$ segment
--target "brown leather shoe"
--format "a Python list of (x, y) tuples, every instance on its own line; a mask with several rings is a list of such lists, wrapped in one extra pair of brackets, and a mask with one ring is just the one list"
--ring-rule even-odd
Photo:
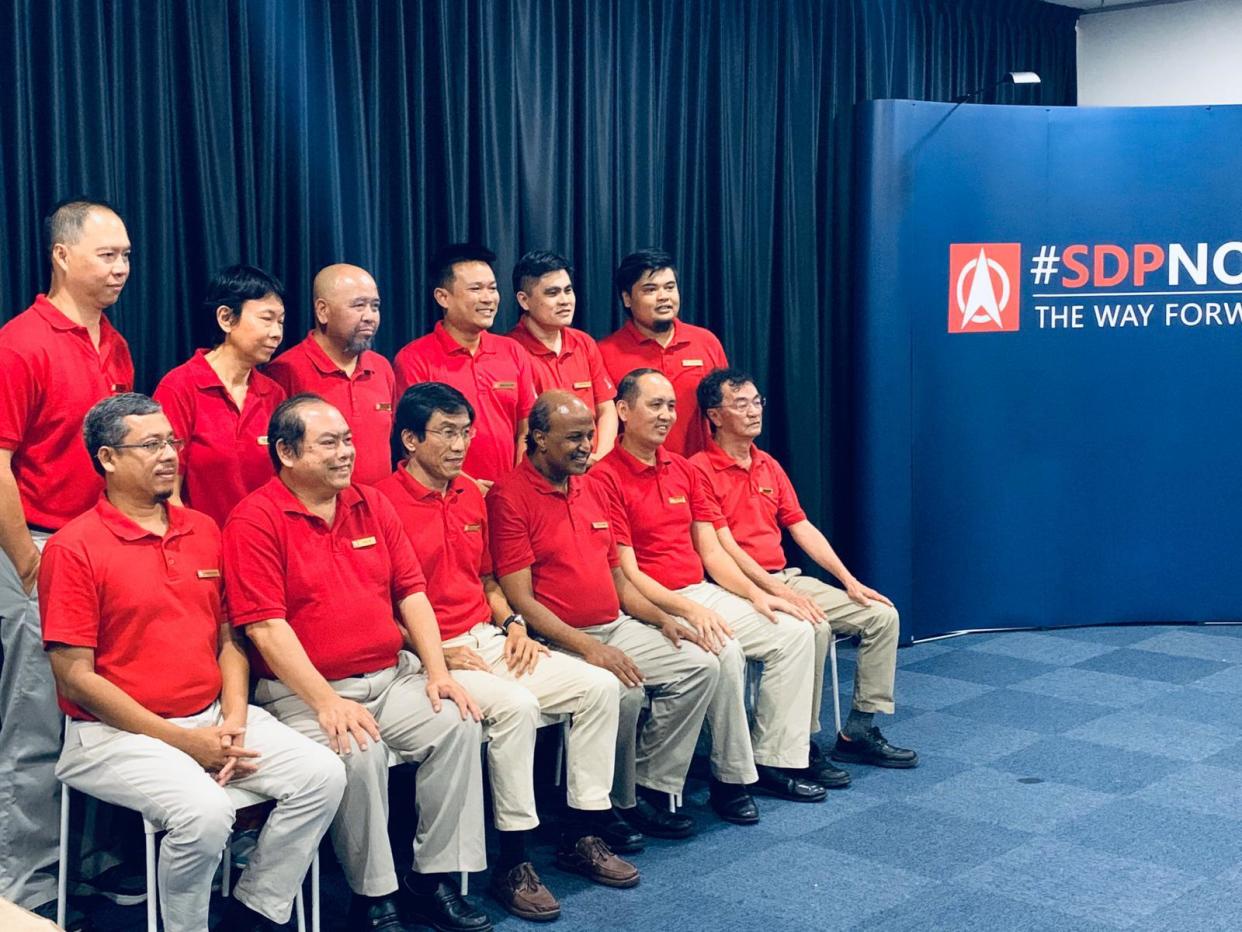
[(560, 904), (540, 879), (530, 862), (523, 862), (503, 873), (494, 870), (489, 890), (493, 897), (509, 912), (521, 918), (532, 921), (552, 921), (560, 916)]
[(639, 872), (633, 864), (618, 857), (598, 836), (589, 835), (579, 838), (569, 850), (563, 847), (557, 852), (556, 863), (561, 869), (580, 874), (601, 885), (620, 888), (633, 887), (639, 883)]

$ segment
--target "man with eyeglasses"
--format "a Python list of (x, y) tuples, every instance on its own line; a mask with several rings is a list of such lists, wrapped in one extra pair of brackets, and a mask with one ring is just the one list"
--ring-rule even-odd
[(235, 810), (223, 787), (236, 786), (276, 801), (238, 884), (225, 925), (231, 930), (268, 930), (289, 920), (293, 901), (345, 788), (345, 769), (331, 753), (248, 704), (249, 667), (223, 611), (220, 531), (208, 515), (171, 504), (181, 447), (160, 405), (144, 395), (126, 393), (100, 401), (87, 414), (83, 428), (84, 445), (107, 489), (92, 508), (52, 535), (44, 551), (39, 581), (43, 636), (64, 713), (71, 717), (55, 774), (70, 787), (141, 813), (167, 832), (160, 849), (159, 886), (165, 930), (198, 930), (207, 928), (211, 879), (234, 821)]
[(621, 688), (613, 673), (559, 652), (554, 653), (527, 635), (525, 619), (513, 610), (494, 577), (483, 494), (460, 472), (474, 433), (474, 409), (461, 393), (444, 383), (426, 382), (407, 388), (397, 408), (393, 440), (405, 462), (377, 488), (391, 499), (424, 568), (448, 667), (480, 705), (488, 738), (487, 756), (500, 854), (492, 869), (491, 894), (512, 914), (538, 922), (557, 918), (561, 907), (530, 864), (528, 836), (539, 823), (533, 775), (535, 740), (541, 712), (572, 715), (566, 746), (568, 811), (557, 854), (557, 865), (607, 887), (629, 887), (639, 882), (638, 869), (612, 852), (641, 850), (643, 838), (613, 812), (610, 799)]
[(52, 772), (61, 743), (61, 717), (57, 711), (52, 674), (42, 650), (36, 585), (42, 549), (51, 534), (96, 504), (104, 484), (91, 465), (81, 439), (82, 420), (95, 401), (133, 389), (134, 369), (127, 343), (104, 314), (118, 299), (130, 273), (130, 243), (124, 222), (112, 207), (101, 201), (75, 199), (56, 204), (44, 221), (52, 275), (48, 292), (0, 328), (0, 551), (0, 807), (0, 897), (45, 914), (54, 908), (58, 830), (58, 788)]
[[(690, 459), (712, 487), (723, 516), (714, 524), (719, 542), (749, 580), (771, 595), (783, 597), (815, 613), (815, 683), (810, 733), (819, 733), (824, 664), (835, 632), (860, 637), (851, 710), (830, 754), (835, 761), (906, 769), (918, 765), (917, 753), (890, 745), (873, 722), (875, 713), (892, 714), (899, 619), (890, 599), (854, 578), (821, 531), (807, 519), (787, 474), (776, 460), (753, 443), (762, 431), (765, 401), (750, 376), (736, 369), (722, 368), (709, 372), (697, 389), (699, 405), (709, 419), (713, 436), (707, 448)], [(839, 589), (787, 565), (781, 542), (783, 528), (808, 557), (838, 580), (845, 589)], [(809, 774), (828, 787), (842, 787), (849, 784), (849, 773), (831, 765), (812, 740)]]
[[(335, 750), (345, 764), (347, 785), (329, 833), (353, 896), (347, 928), (400, 931), (402, 918), (452, 932), (482, 932), (492, 927), (487, 917), (464, 901), (453, 878), (459, 872), (485, 868), (479, 710), (465, 689), (448, 674), (421, 567), (392, 505), (384, 495), (369, 486), (350, 484), (355, 456), (350, 428), (341, 413), (318, 396), (306, 394), (287, 399), (274, 413), (268, 425), (269, 450), (277, 475), (234, 507), (223, 530), (226, 591), (232, 624), (245, 628), (258, 681), (253, 692), (256, 703), (299, 732)], [(414, 845), (414, 869), (398, 881), (388, 834), (388, 749), (418, 766), (416, 787), (418, 822)]]

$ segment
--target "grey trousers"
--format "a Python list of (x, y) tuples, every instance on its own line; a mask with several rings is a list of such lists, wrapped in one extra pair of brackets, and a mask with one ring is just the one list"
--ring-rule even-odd
[[(61, 747), (62, 714), (58, 708), (51, 666), (43, 650), (37, 593), (26, 594), (12, 562), (0, 551), (0, 644), (4, 653), (0, 668), (0, 897), (30, 909), (56, 898), (59, 819), (59, 788), (54, 772)], [(35, 544), (41, 551), (49, 535), (32, 531)]]
[[(388, 833), (388, 749), (405, 761), (419, 764), (416, 781), (418, 820), (414, 844), (414, 867), (420, 873), (480, 871), (486, 867), (480, 755), (481, 727), (470, 716), (463, 720), (456, 704), (446, 700), (439, 713), (433, 712), (426, 690), (427, 680), (415, 655), (401, 650), (397, 665), (365, 676), (329, 681), (338, 695), (364, 705), (377, 721), (382, 741), (341, 757), (346, 769), (346, 787), (329, 834), (351, 890), (366, 897), (393, 894), (398, 885)], [(262, 679), (256, 685), (254, 701), (290, 727), (320, 743), (328, 744), (314, 711), (279, 680)]]
[[(656, 628), (623, 614), (614, 622), (582, 629), (585, 633), (626, 653), (644, 675), (645, 687), (622, 688), (612, 800), (621, 809), (636, 805), (635, 784), (661, 792), (680, 793), (693, 756), (696, 743), (719, 677), (720, 665), (715, 655), (685, 641), (677, 648)], [(637, 727), (646, 693), (651, 697), (650, 713), (640, 734)]]

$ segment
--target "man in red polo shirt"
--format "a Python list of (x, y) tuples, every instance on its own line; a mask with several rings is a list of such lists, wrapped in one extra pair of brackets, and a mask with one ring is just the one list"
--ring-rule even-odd
[[(268, 425), (269, 449), (278, 475), (235, 507), (223, 529), (226, 588), (232, 624), (246, 629), (257, 675), (255, 701), (295, 730), (337, 751), (346, 765), (347, 785), (330, 836), (353, 895), (348, 928), (400, 930), (401, 921), (396, 894), (400, 886), (408, 919), (453, 932), (479, 932), (492, 928), (487, 917), (467, 904), (448, 875), (484, 869), (479, 708), (446, 669), (437, 628), (417, 559), (390, 501), (371, 487), (351, 484), (354, 455), (350, 429), (340, 412), (315, 395), (297, 395), (280, 405)], [(409, 762), (418, 762), (414, 868), (399, 885), (388, 837), (388, 749)]]
[[(627, 581), (619, 566), (607, 501), (596, 484), (585, 482), (594, 428), (592, 413), (580, 399), (561, 389), (542, 394), (532, 410), (526, 460), (487, 497), (496, 569), (507, 597), (537, 631), (561, 649), (615, 674), (628, 688), (622, 702), (613, 795), (626, 820), (649, 835), (683, 839), (694, 832), (689, 817), (664, 811), (664, 795), (681, 793), (702, 723), (716, 690), (720, 664), (694, 630), (649, 602)], [(652, 687), (650, 713), (639, 735), (638, 724), (646, 687)]]
[(528, 353), (511, 339), (489, 333), (499, 308), (499, 294), (493, 267), (495, 255), (484, 247), (468, 244), (455, 244), (439, 249), (429, 264), (434, 299), (445, 315), (431, 333), (411, 342), (398, 353), (394, 361), (398, 396), (410, 385), (436, 380), (456, 388), (469, 400), (476, 413), (475, 434), (462, 470), (486, 491), (498, 479), (509, 472), (518, 461), (530, 411), (536, 396)]
[[(809, 753), (807, 728), (812, 706), (814, 642), (811, 626), (790, 614), (806, 615), (805, 611), (761, 589), (744, 576), (718, 542), (712, 527), (721, 515), (701, 474), (682, 457), (664, 450), (662, 445), (677, 417), (675, 392), (668, 379), (655, 370), (641, 369), (624, 376), (618, 387), (618, 414), (625, 427), (620, 444), (589, 473), (607, 491), (622, 569), (635, 587), (660, 608), (691, 623), (708, 644), (721, 652), (721, 681), (708, 718), (713, 738), (711, 802), (724, 817), (740, 822), (756, 822), (758, 814), (744, 784), (757, 781), (757, 790), (786, 799), (811, 802), (825, 799), (826, 788), (805, 776)], [(744, 657), (763, 660), (764, 672), (756, 698), (753, 730), (747, 734), (744, 704), (745, 671)], [(715, 582), (704, 581), (705, 568)]]
[(530, 355), (536, 392), (541, 393), (554, 389), (568, 390), (580, 398), (595, 415), (596, 429), (592, 463), (609, 453), (615, 442), (618, 424), (614, 402), (615, 384), (608, 374), (596, 342), (587, 333), (572, 327), (576, 305), (576, 298), (571, 278), (572, 271), (566, 259), (551, 252), (534, 251), (524, 254), (514, 268), (512, 277), (516, 300), (522, 315), (509, 335), (524, 347)]
[(0, 897), (34, 910), (54, 901), (59, 811), (53, 766), (61, 744), (61, 719), (57, 712), (52, 674), (42, 650), (36, 584), (42, 547), (50, 534), (95, 504), (104, 485), (91, 466), (81, 438), (82, 419), (95, 401), (133, 388), (134, 370), (128, 346), (103, 314), (118, 298), (128, 278), (130, 245), (125, 225), (113, 208), (101, 202), (74, 199), (53, 207), (45, 222), (51, 258), (51, 283), (47, 295), (38, 295), (32, 306), (0, 328), (0, 551), (0, 810), (7, 814), (0, 822)]
[(626, 887), (638, 883), (638, 870), (612, 853), (610, 842), (620, 841), (623, 850), (641, 850), (641, 837), (613, 814), (608, 795), (613, 776), (620, 684), (613, 674), (560, 653), (554, 654), (526, 635), (524, 618), (513, 611), (493, 577), (484, 500), (476, 485), (461, 475), (461, 466), (470, 442), (474, 411), (462, 394), (444, 383), (428, 382), (407, 389), (397, 408), (394, 432), (404, 447), (405, 463), (378, 487), (393, 503), (424, 568), (448, 666), (480, 705), (489, 742), (487, 752), (500, 854), (492, 873), (492, 894), (511, 912), (526, 919), (549, 920), (560, 914), (559, 904), (534, 871), (528, 854), (527, 835), (538, 825), (533, 774), (535, 735), (542, 713), (569, 713), (573, 718), (566, 742), (568, 822), (561, 836), (558, 864), (606, 886)]
[(689, 457), (704, 447), (707, 435), (706, 422), (697, 407), (695, 389), (708, 370), (728, 365), (721, 342), (707, 329), (688, 324), (679, 319), (680, 299), (676, 269), (671, 255), (656, 249), (647, 249), (625, 256), (614, 273), (614, 287), (629, 318), (620, 329), (599, 342), (599, 348), (613, 381), (619, 383), (626, 374), (638, 368), (652, 368), (664, 374), (674, 387), (679, 414), (663, 445), (667, 451)]
[(57, 684), (61, 709), (71, 717), (56, 774), (63, 782), (90, 795), (137, 811), (167, 831), (160, 848), (159, 887), (165, 930), (206, 929), (212, 877), (234, 822), (234, 807), (222, 787), (234, 785), (277, 801), (236, 887), (228, 930), (268, 929), (288, 921), (294, 899), (345, 788), (345, 770), (335, 756), (248, 703), (249, 668), (223, 612), (220, 532), (209, 516), (169, 504), (177, 475), (178, 439), (159, 405), (144, 395), (123, 394), (100, 401), (87, 414), (83, 428), (85, 446), (107, 489), (96, 505), (53, 535), (44, 551), (39, 582), (43, 637)]
[[(892, 714), (899, 619), (890, 599), (854, 578), (823, 534), (808, 519), (785, 472), (775, 459), (753, 444), (762, 431), (764, 401), (750, 375), (728, 368), (711, 371), (698, 388), (699, 404), (712, 423), (713, 438), (706, 449), (691, 459), (710, 484), (723, 513), (716, 525), (719, 541), (750, 580), (773, 595), (810, 600), (824, 621), (815, 625), (815, 684), (810, 733), (818, 733), (824, 663), (835, 631), (860, 637), (851, 710), (831, 754), (838, 761), (897, 768), (916, 767), (917, 753), (890, 745), (872, 721), (876, 713)], [(844, 591), (787, 566), (781, 543), (782, 527), (811, 559), (841, 582)], [(838, 786), (849, 782), (848, 774), (825, 761), (821, 750), (812, 742), (811, 771), (824, 784)]]
[(369, 273), (355, 265), (335, 264), (325, 267), (315, 276), (313, 288), (315, 325), (303, 341), (280, 355), (265, 368), (266, 375), (281, 385), (289, 396), (304, 392), (317, 394), (342, 412), (352, 429), (356, 453), (354, 482), (371, 485), (387, 477), (392, 469), (390, 442), (395, 386), (393, 370), (386, 358), (371, 349), (380, 321), (380, 298), (376, 283)]

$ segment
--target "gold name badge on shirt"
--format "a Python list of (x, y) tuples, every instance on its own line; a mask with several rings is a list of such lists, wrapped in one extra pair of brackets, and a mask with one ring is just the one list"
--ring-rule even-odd
[(376, 545), (378, 539), (374, 536), (368, 536), (351, 541), (351, 546), (355, 549), (360, 549), (370, 547)]
[(257, 437), (257, 444), (265, 446), (269, 445), (269, 439), (267, 435), (262, 435)]
[(126, 384), (122, 383), (113, 383), (110, 390), (114, 393), (121, 393), (129, 391), (130, 387)]
[(221, 574), (219, 569), (199, 569), (196, 574), (198, 579), (208, 579), (219, 578)]
[(769, 487), (765, 487), (759, 486), (758, 490), (761, 494), (770, 495), (774, 494), (774, 489)]
[(386, 402), (378, 402), (376, 405), (376, 411), (392, 411), (393, 407), (392, 403)]
[(481, 523), (475, 523), (473, 524), (464, 525), (463, 530), (466, 532), (480, 532), (482, 527)]
[(580, 389), (588, 389), (592, 387), (592, 382), (589, 380), (572, 383), (575, 390)]
[(676, 505), (677, 504), (686, 504), (687, 500), (686, 496), (673, 496), (669, 497), (668, 502), (670, 504)]
[(702, 367), (704, 364), (702, 359), (684, 359), (682, 362), (683, 367)]
[(516, 389), (517, 386), (515, 381), (497, 381), (493, 385), (494, 389)]
[(606, 529), (609, 527), (609, 523), (606, 521), (596, 521), (591, 524), (593, 529)]

